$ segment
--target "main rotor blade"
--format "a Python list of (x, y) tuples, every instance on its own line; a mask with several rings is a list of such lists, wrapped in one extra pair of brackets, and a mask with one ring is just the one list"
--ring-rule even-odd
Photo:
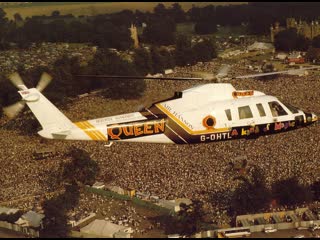
[(160, 80), (158, 79), (165, 80), (207, 80), (203, 78), (199, 78), (181, 77), (158, 77), (140, 76), (119, 76), (101, 75), (77, 75), (75, 76), (86, 77), (103, 78), (107, 78), (124, 79), (145, 79)]
[(50, 82), (51, 82), (52, 78), (48, 73), (44, 72), (43, 72), (40, 79), (38, 84), (36, 88), (37, 88), (38, 91), (42, 92), (47, 86)]
[(25, 102), (24, 101), (20, 101), (7, 107), (4, 107), (3, 110), (4, 113), (7, 117), (11, 119), (17, 116), (21, 111), (24, 107), (25, 106)]
[(235, 77), (232, 79), (239, 79), (248, 78), (252, 78), (256, 77), (272, 75), (279, 74), (287, 73), (289, 74), (293, 74), (301, 72), (305, 70), (316, 69), (320, 68), (320, 66), (313, 66), (315, 67), (311, 67), (296, 69), (291, 69), (283, 71), (272, 72), (268, 73), (264, 73), (248, 75)]
[(196, 76), (201, 76), (202, 79), (205, 80), (209, 81), (215, 79), (216, 77), (211, 73), (206, 72), (202, 72), (196, 71), (197, 72), (192, 72), (192, 74), (194, 74)]
[(24, 83), (19, 74), (20, 73), (15, 72), (11, 74), (8, 77), (14, 85), (15, 86), (19, 89), (21, 90), (25, 90), (28, 88), (26, 88)]

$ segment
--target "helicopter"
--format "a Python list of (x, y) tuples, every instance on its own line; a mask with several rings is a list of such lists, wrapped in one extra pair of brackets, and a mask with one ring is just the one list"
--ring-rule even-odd
[[(175, 93), (173, 97), (154, 103), (149, 107), (140, 111), (79, 122), (72, 122), (60, 111), (41, 93), (53, 78), (48, 73), (43, 73), (36, 88), (27, 88), (18, 73), (14, 73), (9, 76), (10, 81), (20, 90), (18, 91), (23, 100), (4, 109), (5, 114), (13, 119), (22, 109), (26, 103), (42, 127), (38, 134), (46, 139), (102, 141), (110, 144), (106, 145), (110, 147), (112, 143), (121, 141), (128, 142), (162, 143), (179, 144), (192, 144), (213, 142), (244, 138), (256, 138), (260, 136), (288, 131), (313, 124), (318, 121), (318, 116), (314, 113), (305, 112), (289, 104), (281, 102), (278, 98), (255, 90), (237, 90), (229, 83), (206, 83)], [(130, 78), (180, 80), (211, 80), (202, 78), (157, 77), (109, 76), (96, 76), (92, 77), (113, 78)], [(241, 76), (235, 78), (244, 78), (289, 72), (287, 71)], [(303, 68), (302, 70), (312, 69), (320, 67)], [(79, 75), (87, 77), (93, 75)]]

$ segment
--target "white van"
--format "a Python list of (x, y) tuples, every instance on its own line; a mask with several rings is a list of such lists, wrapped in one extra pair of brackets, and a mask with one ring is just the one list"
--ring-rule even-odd
[(267, 227), (265, 228), (264, 229), (265, 234), (266, 233), (270, 233), (277, 232), (277, 229), (276, 229), (272, 227)]

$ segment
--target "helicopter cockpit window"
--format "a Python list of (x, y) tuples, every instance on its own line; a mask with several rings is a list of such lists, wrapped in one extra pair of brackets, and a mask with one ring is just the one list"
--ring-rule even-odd
[(295, 107), (287, 103), (285, 103), (281, 102), (294, 114), (299, 113), (298, 109)]
[(256, 104), (258, 110), (261, 117), (262, 117), (266, 116), (266, 114), (264, 110), (263, 106), (260, 102), (259, 104)]
[(230, 109), (226, 109), (228, 110), (225, 110), (226, 115), (229, 121), (233, 120), (232, 119), (231, 113)]
[(271, 110), (272, 116), (274, 117), (288, 115), (288, 114), (282, 107), (278, 102), (274, 101), (268, 103)]
[(239, 119), (253, 118), (253, 115), (251, 110), (249, 106), (242, 106), (244, 107), (240, 107), (238, 108), (239, 114)]

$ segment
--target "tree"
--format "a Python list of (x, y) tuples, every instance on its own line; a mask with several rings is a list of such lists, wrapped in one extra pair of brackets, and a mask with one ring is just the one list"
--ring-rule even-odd
[(312, 47), (316, 48), (320, 48), (320, 35), (317, 36), (312, 39)]
[(240, 184), (233, 194), (231, 202), (231, 209), (233, 213), (238, 214), (242, 214), (255, 213), (261, 211), (267, 207), (271, 200), (271, 194), (267, 187), (266, 187), (264, 174), (260, 168), (254, 167), (251, 173), (251, 179), (247, 179)]
[(22, 16), (18, 13), (15, 13), (14, 15), (14, 19), (15, 23), (17, 23), (23, 21), (23, 20)]
[(21, 97), (19, 100), (19, 94), (18, 96), (17, 90), (7, 77), (3, 74), (0, 74), (0, 87), (1, 85), (0, 92), (0, 102), (3, 106), (7, 106), (13, 104), (21, 99)]
[(263, 10), (261, 8), (255, 12), (254, 14), (253, 9), (251, 15), (250, 13), (248, 17), (249, 19), (249, 24), (248, 28), (250, 33), (252, 34), (259, 35), (264, 35), (269, 34), (271, 24), (273, 24), (275, 19), (271, 18), (269, 13), (267, 13)]
[(319, 201), (320, 199), (320, 180), (319, 180), (315, 182), (311, 185), (311, 190), (313, 193), (313, 200), (315, 201)]
[(51, 15), (53, 17), (59, 17), (60, 15), (60, 11), (56, 10), (54, 10)]
[(134, 64), (136, 68), (139, 75), (145, 75), (148, 73), (152, 73), (153, 71), (152, 62), (152, 58), (150, 52), (144, 48), (139, 48), (134, 50)]
[(78, 205), (80, 193), (78, 185), (67, 185), (65, 188), (65, 192), (51, 199), (47, 200), (43, 203), (43, 208), (45, 217), (43, 220), (44, 229), (40, 233), (40, 237), (48, 238), (46, 237), (55, 238), (66, 238), (70, 234), (68, 234), (71, 229), (67, 221), (68, 217), (67, 215), (68, 211)]
[(184, 11), (179, 3), (174, 3), (169, 9), (168, 11), (170, 15), (174, 20), (177, 23), (181, 23), (186, 21), (186, 15)]
[(176, 29), (176, 24), (171, 18), (165, 17), (162, 18), (158, 17), (154, 18), (148, 22), (147, 26), (144, 30), (142, 35), (143, 41), (149, 43), (159, 45), (169, 45), (174, 43), (174, 33)]
[(115, 48), (119, 50), (126, 50), (132, 47), (133, 43), (133, 41), (131, 37), (129, 29), (125, 26), (118, 26), (109, 21), (105, 21), (105, 20), (98, 17), (96, 17), (92, 22), (92, 33), (93, 31), (91, 38), (92, 43), (102, 48)]
[(153, 73), (163, 73), (166, 68), (166, 61), (165, 57), (161, 54), (160, 49), (159, 47), (153, 46), (152, 46), (150, 50), (151, 57), (152, 59), (153, 69)]
[(9, 22), (7, 18), (5, 17), (6, 15), (5, 11), (1, 8), (0, 9), (0, 48), (5, 49), (8, 47), (7, 38), (6, 40), (9, 29)]
[(308, 48), (310, 44), (310, 40), (299, 34), (297, 34), (297, 30), (293, 28), (292, 28), (285, 30), (278, 33), (275, 37), (275, 42), (274, 44), (276, 49), (280, 51), (290, 51), (297, 50), (306, 51)]
[(210, 39), (206, 38), (204, 40), (200, 42), (195, 44), (193, 47), (194, 57), (195, 57), (195, 61), (209, 61), (217, 56), (217, 53), (215, 47), (213, 43)]
[(0, 97), (0, 118), (4, 117), (3, 116), (3, 109), (2, 100)]
[(203, 21), (196, 22), (194, 29), (194, 30), (196, 34), (212, 34), (216, 32), (217, 30), (216, 23), (212, 21), (203, 20)]
[(49, 99), (54, 102), (61, 102), (67, 99), (66, 97), (76, 96), (76, 95), (87, 91), (87, 86), (82, 82), (77, 80), (77, 78), (73, 75), (79, 74), (80, 68), (79, 58), (75, 57), (70, 58), (66, 55), (65, 55), (58, 59), (53, 63), (54, 67), (52, 71), (53, 80), (46, 90), (47, 92), (46, 94)]
[(310, 47), (309, 48), (306, 54), (306, 58), (310, 61), (319, 61), (320, 59), (320, 48)]
[(46, 29), (44, 33), (45, 35), (45, 39), (49, 42), (68, 42), (70, 34), (69, 36), (69, 31), (67, 27), (67, 25), (64, 20), (60, 19), (59, 19), (46, 24)]
[(63, 198), (63, 195), (59, 195), (59, 196), (45, 201), (43, 204), (43, 209), (45, 216), (43, 220), (43, 229), (40, 233), (40, 236), (45, 238), (49, 237), (60, 238), (65, 238), (67, 237), (70, 230), (70, 229), (67, 222), (67, 210), (65, 207), (65, 203), (66, 203)]
[(177, 215), (177, 220), (174, 225), (176, 233), (189, 236), (193, 234), (194, 233), (204, 230), (203, 221), (203, 219), (205, 215), (205, 213), (203, 209), (203, 205), (200, 201), (196, 200), (195, 200), (189, 205), (184, 204), (184, 203), (180, 204), (180, 210)]
[(173, 52), (169, 50), (165, 47), (160, 47), (159, 49), (159, 53), (162, 57), (164, 61), (164, 70), (167, 69), (174, 68), (175, 66), (175, 61), (174, 57)]
[[(101, 75), (127, 75), (138, 76), (138, 73), (133, 63), (120, 57), (117, 53), (111, 52), (107, 50), (99, 50), (96, 54), (93, 60), (89, 62), (88, 69), (88, 74)], [(103, 79), (99, 80), (95, 79), (95, 86), (101, 88), (101, 87), (105, 88), (104, 95), (109, 98), (116, 99), (124, 98), (127, 99), (132, 99), (136, 98), (141, 97), (144, 92), (145, 88), (145, 83), (143, 79)]]
[(134, 13), (130, 10), (123, 10), (123, 11), (116, 13), (111, 14), (110, 19), (111, 22), (116, 26), (126, 26), (127, 28), (130, 27), (131, 24), (135, 22), (136, 19), (135, 18)]
[(76, 148), (72, 148), (70, 152), (70, 156), (72, 157), (72, 161), (69, 163), (65, 164), (62, 176), (65, 180), (66, 181), (74, 185), (75, 183), (79, 184), (88, 185), (92, 185), (95, 181), (96, 176), (99, 172), (100, 171), (99, 167), (97, 163), (91, 159), (90, 155), (84, 150)]
[(168, 11), (167, 10), (165, 6), (163, 5), (165, 4), (159, 3), (158, 5), (154, 7), (154, 14), (158, 16), (158, 17), (162, 17), (166, 16)]
[(176, 41), (175, 60), (175, 61), (178, 66), (185, 66), (188, 64), (193, 64), (195, 63), (195, 59), (194, 52), (191, 45), (191, 38), (185, 35), (178, 35)]
[(309, 47), (311, 44), (311, 40), (307, 38), (300, 34), (297, 35), (296, 44), (296, 50), (303, 51), (307, 51)]
[(291, 178), (283, 180), (277, 182), (272, 185), (272, 194), (274, 198), (278, 200), (278, 202), (282, 205), (288, 205), (290, 206), (298, 204), (307, 203), (311, 201), (312, 199), (312, 194), (311, 190), (309, 186), (300, 185), (296, 176)]

